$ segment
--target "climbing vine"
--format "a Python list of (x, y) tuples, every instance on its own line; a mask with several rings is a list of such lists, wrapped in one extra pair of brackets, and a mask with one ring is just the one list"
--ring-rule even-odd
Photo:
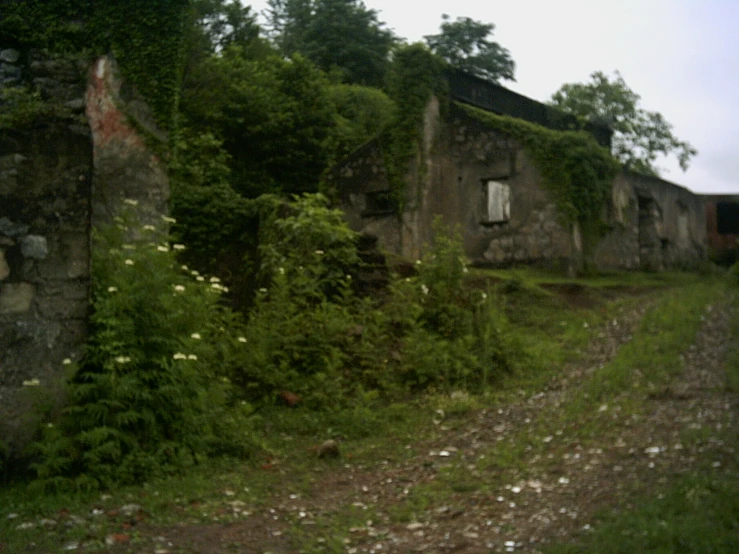
[(191, 0), (107, 0), (103, 2), (88, 0), (11, 0), (3, 5), (3, 17), (0, 23), (0, 36), (12, 46), (39, 48), (57, 55), (73, 57), (89, 57), (110, 52), (116, 57), (125, 78), (147, 101), (159, 126), (165, 130), (171, 130), (176, 105), (182, 58), (181, 47), (185, 29), (185, 19)]
[(390, 185), (390, 198), (398, 213), (402, 213), (406, 200), (406, 180), (408, 170), (413, 159), (420, 155), (424, 113), (429, 101), (433, 95), (443, 96), (444, 84), (441, 74), (445, 62), (429, 51), (424, 45), (418, 43), (396, 50), (388, 81), (389, 96), (393, 99), (396, 105), (396, 116), (394, 122), (380, 135), (380, 140), (387, 177)]
[(455, 104), (472, 118), (519, 141), (530, 156), (541, 173), (545, 184), (555, 200), (558, 210), (566, 222), (580, 224), (585, 239), (597, 239), (602, 232), (602, 215), (610, 201), (612, 183), (620, 166), (607, 150), (598, 144), (593, 137), (583, 131), (556, 131), (519, 119), (495, 114), (460, 103)]

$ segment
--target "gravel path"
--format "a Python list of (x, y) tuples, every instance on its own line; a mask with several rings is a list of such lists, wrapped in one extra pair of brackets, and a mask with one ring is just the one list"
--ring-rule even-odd
[[(136, 552), (189, 552), (212, 553), (237, 552), (282, 554), (296, 551), (288, 534), (295, 523), (318, 544), (331, 538), (331, 530), (321, 527), (327, 516), (366, 510), (368, 520), (351, 530), (345, 544), (346, 553), (440, 553), (539, 552), (542, 545), (587, 531), (596, 512), (605, 508), (628, 508), (635, 495), (655, 494), (675, 476), (707, 463), (720, 470), (722, 459), (733, 451), (714, 436), (725, 426), (735, 425), (739, 401), (725, 389), (722, 365), (728, 340), (730, 310), (723, 306), (708, 306), (695, 342), (685, 350), (683, 372), (667, 387), (649, 395), (646, 408), (638, 411), (622, 410), (618, 404), (599, 406), (595, 413), (583, 414), (583, 420), (594, 418), (610, 419), (604, 433), (584, 443), (574, 428), (557, 429), (550, 435), (538, 436), (542, 416), (564, 408), (586, 376), (607, 364), (630, 338), (648, 308), (648, 302), (639, 308), (625, 311), (601, 330), (580, 361), (571, 365), (539, 392), (494, 409), (481, 410), (464, 428), (445, 429), (445, 421), (438, 421), (440, 433), (433, 442), (408, 446), (417, 454), (402, 462), (390, 462), (368, 469), (347, 463), (325, 473), (309, 495), (278, 493), (268, 507), (230, 524), (206, 525), (181, 524), (175, 528), (140, 530), (152, 540)], [(418, 488), (428, 487), (453, 470), (456, 494), (438, 503), (433, 497), (404, 524), (390, 523), (389, 512), (406, 509)], [(485, 463), (484, 453), (523, 436), (528, 443), (522, 452), (525, 459), (509, 464)], [(240, 503), (223, 501), (225, 509), (239, 515), (245, 508)]]

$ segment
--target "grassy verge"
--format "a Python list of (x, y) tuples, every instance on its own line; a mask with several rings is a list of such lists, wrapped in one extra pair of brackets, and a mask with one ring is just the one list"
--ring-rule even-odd
[[(547, 550), (547, 554), (582, 554), (586, 553), (623, 554), (638, 552), (660, 554), (727, 554), (739, 552), (739, 432), (734, 426), (724, 430), (717, 439), (729, 446), (734, 455), (725, 457), (720, 470), (707, 462), (701, 469), (680, 478), (661, 495), (634, 501), (638, 508), (633, 511), (603, 515), (593, 532), (583, 534), (570, 543), (557, 545)], [(731, 340), (725, 364), (728, 390), (733, 394), (739, 393), (739, 302), (733, 292), (731, 332)], [(597, 384), (595, 392), (611, 390), (611, 382), (606, 386)], [(657, 372), (657, 379), (661, 378), (665, 372)], [(675, 367), (674, 360), (665, 367)], [(657, 349), (657, 356), (665, 354)]]
[[(77, 544), (89, 550), (106, 548), (105, 541), (111, 534), (126, 533), (134, 545), (138, 537), (132, 521), (138, 518), (157, 527), (182, 522), (195, 524), (232, 521), (267, 507), (277, 494), (308, 494), (325, 474), (343, 463), (369, 470), (380, 464), (401, 461), (417, 454), (417, 447), (455, 428), (470, 424), (481, 409), (501, 406), (513, 398), (539, 389), (568, 362), (576, 361), (599, 331), (625, 311), (658, 297), (658, 304), (614, 362), (583, 385), (574, 407), (556, 416), (545, 414), (526, 433), (487, 452), (485, 464), (498, 467), (525, 466), (534, 436), (550, 434), (550, 429), (565, 427), (579, 438), (597, 434), (600, 425), (611, 425), (608, 419), (595, 417), (592, 424), (576, 431), (581, 411), (597, 412), (599, 406), (634, 390), (643, 396), (681, 367), (679, 355), (694, 336), (702, 309), (716, 294), (715, 284), (703, 284), (693, 276), (676, 274), (611, 276), (598, 279), (560, 281), (528, 270), (514, 273), (474, 274), (472, 278), (496, 278), (499, 297), (509, 316), (511, 329), (526, 351), (526, 362), (515, 375), (505, 377), (479, 395), (442, 395), (434, 393), (389, 405), (370, 395), (350, 408), (334, 412), (315, 412), (302, 408), (271, 408), (259, 414), (264, 427), (261, 457), (247, 462), (236, 460), (215, 462), (193, 467), (182, 477), (152, 482), (142, 487), (119, 488), (103, 495), (31, 496), (22, 484), (0, 491), (0, 544), (8, 552), (52, 552)], [(468, 468), (442, 467), (435, 482), (413, 488), (406, 501), (382, 514), (391, 522), (412, 522), (428, 508), (458, 496), (492, 487), (488, 472), (482, 479)], [(318, 518), (310, 530), (296, 522), (290, 533), (304, 551), (344, 552), (343, 540), (350, 530), (377, 516), (373, 510), (348, 506)], [(318, 460), (314, 448), (329, 437), (340, 441), (343, 458), (339, 461)], [(574, 286), (577, 302), (552, 285)], [(445, 412), (444, 423), (434, 424), (437, 410)], [(234, 502), (240, 503), (238, 512), (227, 507)], [(659, 367), (656, 371), (644, 372), (645, 367)], [(632, 379), (640, 367), (640, 379)]]

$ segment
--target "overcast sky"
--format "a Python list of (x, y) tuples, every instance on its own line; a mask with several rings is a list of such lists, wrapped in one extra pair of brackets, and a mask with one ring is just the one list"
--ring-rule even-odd
[[(516, 63), (516, 82), (503, 82), (504, 86), (537, 100), (546, 101), (564, 82), (587, 82), (591, 73), (599, 70), (610, 74), (617, 69), (632, 90), (641, 95), (641, 108), (661, 112), (674, 127), (673, 132), (679, 139), (688, 141), (700, 151), (686, 173), (671, 159), (660, 160), (663, 177), (697, 192), (739, 192), (739, 21), (739, 0), (422, 0), (365, 0), (365, 5), (378, 11), (380, 19), (399, 36), (411, 42), (422, 40), (424, 35), (437, 33), (443, 12), (454, 18), (464, 16), (496, 25), (494, 39), (509, 50)], [(266, 0), (241, 0), (259, 13), (266, 8)]]

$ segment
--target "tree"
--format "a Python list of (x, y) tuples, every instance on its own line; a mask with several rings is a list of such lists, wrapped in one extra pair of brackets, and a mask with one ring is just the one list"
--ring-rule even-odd
[(388, 65), (389, 53), (395, 42), (394, 34), (378, 20), (376, 11), (368, 8), (359, 0), (270, 0), (268, 16), (274, 39), (286, 57), (296, 52), (302, 54), (324, 71), (338, 71), (346, 82), (369, 86), (382, 86)]
[(224, 150), (231, 156), (231, 182), (236, 191), (248, 197), (254, 197), (266, 192), (311, 192), (317, 190), (319, 178), (329, 160), (325, 145), (335, 125), (335, 107), (328, 93), (329, 79), (300, 54), (287, 61), (275, 56), (262, 60), (252, 60), (245, 57), (240, 47), (230, 47), (217, 56), (213, 56), (198, 64), (183, 90), (181, 100), (181, 114), (189, 126), (201, 132), (209, 132), (222, 141)]
[(496, 42), (489, 40), (495, 27), (493, 24), (488, 24), (465, 17), (459, 17), (452, 23), (448, 14), (442, 14), (441, 34), (425, 36), (426, 41), (433, 52), (443, 58), (451, 65), (456, 68), (494, 83), (504, 80), (514, 81), (515, 63), (511, 57), (509, 51)]
[(654, 176), (660, 175), (655, 163), (659, 155), (676, 155), (683, 172), (687, 169), (691, 158), (697, 154), (697, 150), (688, 142), (679, 140), (672, 132), (672, 126), (660, 113), (648, 111), (639, 107), (640, 96), (629, 88), (620, 73), (616, 71), (612, 79), (602, 72), (593, 72), (589, 83), (573, 83), (565, 84), (552, 96), (550, 104), (563, 111), (583, 119), (608, 124), (614, 131), (612, 150), (615, 157), (628, 169)]

